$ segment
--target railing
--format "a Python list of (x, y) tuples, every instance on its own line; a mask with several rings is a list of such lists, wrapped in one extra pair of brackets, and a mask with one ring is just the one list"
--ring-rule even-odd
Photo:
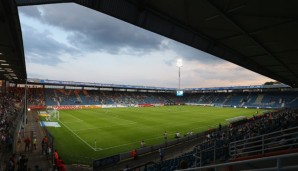
[[(253, 169), (249, 168), (249, 171), (273, 171), (292, 170), (298, 170), (297, 159), (298, 155), (298, 153), (294, 153), (292, 154), (287, 154), (275, 156), (266, 157), (262, 158), (252, 159), (240, 161), (226, 163), (213, 165), (201, 167), (191, 168), (187, 169), (183, 169), (183, 171), (199, 171), (209, 169), (213, 169), (216, 171), (220, 169), (221, 168), (226, 168), (229, 166), (235, 166), (243, 164), (248, 164), (256, 162), (268, 161), (272, 160), (276, 160), (275, 162), (276, 166), (272, 167), (268, 167), (256, 169)], [(296, 159), (296, 161), (294, 161), (296, 165), (283, 165), (281, 161), (282, 159), (286, 159), (284, 158), (292, 158)], [(245, 169), (243, 170), (242, 168), (242, 171), (245, 171)], [(236, 169), (239, 170), (241, 169)]]
[(298, 147), (298, 127), (294, 127), (287, 129), (278, 131), (271, 133), (258, 136), (238, 141), (232, 142), (230, 143), (229, 148), (230, 156), (233, 158), (246, 156), (251, 155), (259, 154), (263, 154), (270, 151), (271, 152), (273, 151), (287, 149), (293, 147)]
[(15, 121), (13, 126), (14, 130), (10, 130), (13, 131), (13, 139), (14, 139), (12, 152), (15, 153), (16, 151), (16, 145), (18, 141), (24, 137), (22, 137), (23, 135), (21, 134), (24, 133), (24, 129), (22, 133), (21, 129), (22, 125), (24, 121), (24, 112), (25, 108), (23, 106), (22, 108), (18, 114), (17, 118), (15, 118)]
[[(214, 163), (218, 158), (217, 155), (220, 154), (219, 152), (223, 153), (221, 152), (225, 151), (228, 152), (228, 146), (223, 145), (219, 147), (216, 147), (216, 140), (210, 140), (210, 142), (208, 142), (212, 144), (213, 145), (204, 150), (200, 149), (200, 145), (205, 143), (202, 143), (199, 145), (195, 147), (195, 149), (196, 153), (193, 155), (196, 159), (195, 165), (198, 166), (199, 164), (200, 168), (204, 163), (203, 163), (205, 159), (204, 157), (208, 154), (205, 153), (212, 153), (212, 157), (211, 158)], [(225, 156), (221, 156), (219, 157), (223, 157)], [(210, 159), (209, 161), (211, 161)]]
[[(189, 143), (193, 142), (197, 142), (195, 143), (202, 141), (205, 137), (203, 132), (197, 134), (191, 135), (177, 139), (170, 141), (165, 142), (161, 144), (150, 146), (138, 149), (137, 150), (138, 155), (139, 155), (147, 154), (153, 152), (157, 152), (159, 148), (170, 148), (174, 147), (178, 145), (185, 144), (185, 142), (189, 142)], [(120, 154), (120, 161), (131, 159), (131, 152), (128, 152)], [(110, 158), (111, 157), (107, 157), (105, 158), (97, 159), (93, 161), (93, 163), (97, 161), (102, 161), (102, 160)], [(103, 165), (99, 168), (109, 167), (113, 164), (108, 163), (110, 164), (108, 165)], [(169, 155), (168, 152), (167, 155)], [(117, 163), (112, 163), (115, 164)], [(96, 170), (95, 168), (94, 170)], [(187, 147), (187, 144), (186, 145)], [(94, 168), (94, 165), (93, 166)]]
[[(49, 158), (52, 164), (56, 163), (55, 162), (54, 159), (55, 143), (55, 139), (53, 135), (51, 134), (47, 128), (48, 127), (42, 127), (43, 133), (46, 137), (47, 135), (48, 141), (48, 146), (46, 146), (46, 150), (47, 152), (48, 150), (47, 148), (50, 147), (51, 149), (51, 153), (49, 154)], [(35, 111), (34, 110), (34, 115), (38, 115), (39, 114)], [(30, 137), (33, 138), (33, 137), (34, 136)], [(33, 114), (32, 112), (31, 114)]]
[(125, 171), (129, 171), (142, 170), (146, 171), (149, 169), (147, 168), (153, 165), (154, 165), (158, 164), (152, 161), (149, 162), (148, 162), (144, 164), (142, 164), (138, 166), (131, 168), (130, 168)]
[(68, 157), (64, 157), (68, 159), (67, 161), (73, 165), (75, 165), (89, 167), (91, 168), (92, 164), (91, 162), (95, 159), (91, 158), (82, 156), (66, 156)]

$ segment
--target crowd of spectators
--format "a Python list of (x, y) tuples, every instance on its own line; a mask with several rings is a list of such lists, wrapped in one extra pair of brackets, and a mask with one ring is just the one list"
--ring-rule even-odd
[(28, 90), (29, 104), (38, 105), (51, 105), (49, 106), (58, 105), (112, 105), (117, 104), (121, 105), (138, 104), (182, 104), (187, 103), (202, 104), (206, 105), (207, 104), (218, 106), (237, 106), (241, 107), (245, 106), (254, 107), (275, 107), (273, 108), (289, 107), (298, 104), (298, 92), (281, 92), (253, 93), (249, 92), (229, 93), (185, 93), (183, 97), (177, 97), (174, 92), (172, 93), (165, 92), (161, 93), (141, 92), (112, 91), (84, 90), (58, 89), (52, 89), (32, 88)]
[(197, 147), (202, 151), (203, 156), (202, 161), (206, 163), (210, 160), (214, 160), (214, 148), (216, 148), (216, 159), (219, 159), (223, 161), (229, 159), (229, 155), (228, 148), (230, 142), (237, 141), (254, 137), (276, 131), (286, 129), (293, 127), (298, 126), (298, 116), (296, 112), (292, 110), (285, 109), (280, 111), (274, 112), (268, 112), (264, 114), (258, 114), (249, 119), (244, 122), (232, 123), (225, 129), (222, 129), (220, 125), (218, 129), (207, 131), (204, 141)]
[[(175, 169), (179, 169), (179, 162), (181, 158), (187, 156), (187, 161), (190, 161), (187, 167), (195, 167), (200, 166), (200, 161), (203, 166), (213, 161), (216, 160), (223, 162), (232, 158), (229, 155), (229, 143), (235, 141), (243, 140), (249, 138), (258, 137), (256, 136), (267, 134), (275, 131), (284, 130), (294, 127), (298, 126), (298, 112), (293, 110), (285, 109), (275, 112), (269, 112), (262, 114), (257, 113), (255, 116), (246, 120), (233, 123), (227, 126), (222, 126), (220, 123), (217, 129), (211, 129), (205, 132), (204, 139), (190, 152), (177, 157), (173, 159), (161, 162), (156, 165), (148, 169), (153, 171), (162, 168), (166, 170)], [(193, 156), (202, 157), (199, 159)], [(197, 163), (195, 164), (194, 160), (197, 160)]]
[(112, 105), (116, 104), (119, 105), (142, 104), (173, 104), (178, 102), (180, 100), (172, 93), (156, 93), (134, 92), (115, 92), (111, 91), (79, 90), (75, 90), (51, 89), (45, 91), (45, 100), (47, 104), (54, 105), (104, 105), (104, 104), (108, 105)]
[(1, 139), (0, 150), (3, 152), (12, 150), (14, 129), (16, 126), (15, 120), (20, 112), (21, 106), (20, 104), (21, 100), (19, 94), (14, 94), (9, 93), (5, 94), (0, 94), (0, 135)]
[[(20, 91), (11, 91), (9, 92), (0, 94), (0, 135), (1, 139), (0, 146), (0, 155), (4, 157), (4, 154), (9, 154), (11, 153), (13, 149), (14, 139), (14, 135), (17, 125), (17, 124), (16, 120), (21, 112), (22, 106), (22, 98), (24, 97)], [(12, 168), (16, 168), (17, 166), (17, 160), (16, 155), (13, 155), (8, 159), (6, 164)], [(20, 158), (22, 162), (22, 167), (25, 167), (25, 157), (23, 156), (24, 157)]]

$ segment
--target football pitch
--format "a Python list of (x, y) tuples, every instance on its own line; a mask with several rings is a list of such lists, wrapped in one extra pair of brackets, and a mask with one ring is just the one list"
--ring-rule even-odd
[(191, 106), (166, 106), (162, 107), (132, 108), (123, 108), (71, 110), (63, 110), (59, 111), (59, 123), (62, 127), (46, 127), (55, 138), (55, 147), (65, 162), (73, 162), (73, 160), (83, 160), (92, 162), (92, 159), (96, 159), (116, 154), (130, 151), (134, 149), (140, 148), (141, 140), (145, 141), (146, 146), (156, 145), (164, 142), (163, 133), (167, 130), (168, 137), (168, 141), (174, 139), (174, 133), (179, 131), (182, 136), (188, 132), (198, 133), (213, 128), (217, 128), (219, 123), (223, 125), (227, 124), (225, 120), (231, 118), (239, 116), (246, 116), (251, 117), (258, 109), (230, 108)]

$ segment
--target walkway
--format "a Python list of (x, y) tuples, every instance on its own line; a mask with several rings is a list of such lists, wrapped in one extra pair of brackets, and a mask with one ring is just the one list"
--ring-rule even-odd
[[(27, 112), (27, 123), (25, 127), (24, 138), (20, 141), (16, 143), (16, 152), (17, 156), (19, 156), (23, 154), (28, 158), (27, 168), (33, 170), (34, 170), (35, 166), (40, 166), (38, 167), (44, 171), (48, 171), (52, 170), (52, 166), (51, 161), (47, 159), (45, 155), (42, 154), (41, 149), (41, 142), (43, 138), (45, 135), (44, 128), (41, 127), (39, 123), (35, 121), (35, 120), (37, 113), (36, 111), (29, 111), (31, 112)], [(34, 150), (30, 145), (29, 151), (25, 152), (25, 146), (24, 139), (28, 137), (31, 138), (31, 134), (32, 134), (34, 138), (35, 136), (37, 140), (36, 150)]]

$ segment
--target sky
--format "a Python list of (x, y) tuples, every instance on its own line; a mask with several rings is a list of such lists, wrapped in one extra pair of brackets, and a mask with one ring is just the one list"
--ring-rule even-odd
[(73, 3), (67, 3), (63, 4), (57, 4), (34, 6), (18, 7), (23, 38), (27, 73), (28, 78), (33, 78), (57, 80), (133, 85), (165, 87), (174, 88), (178, 87), (178, 68), (176, 64), (177, 59), (182, 59), (183, 65), (181, 68), (181, 88), (190, 88), (211, 87), (260, 85), (268, 81), (273, 81), (273, 80), (231, 63), (214, 56), (188, 46), (138, 27), (104, 14)]

